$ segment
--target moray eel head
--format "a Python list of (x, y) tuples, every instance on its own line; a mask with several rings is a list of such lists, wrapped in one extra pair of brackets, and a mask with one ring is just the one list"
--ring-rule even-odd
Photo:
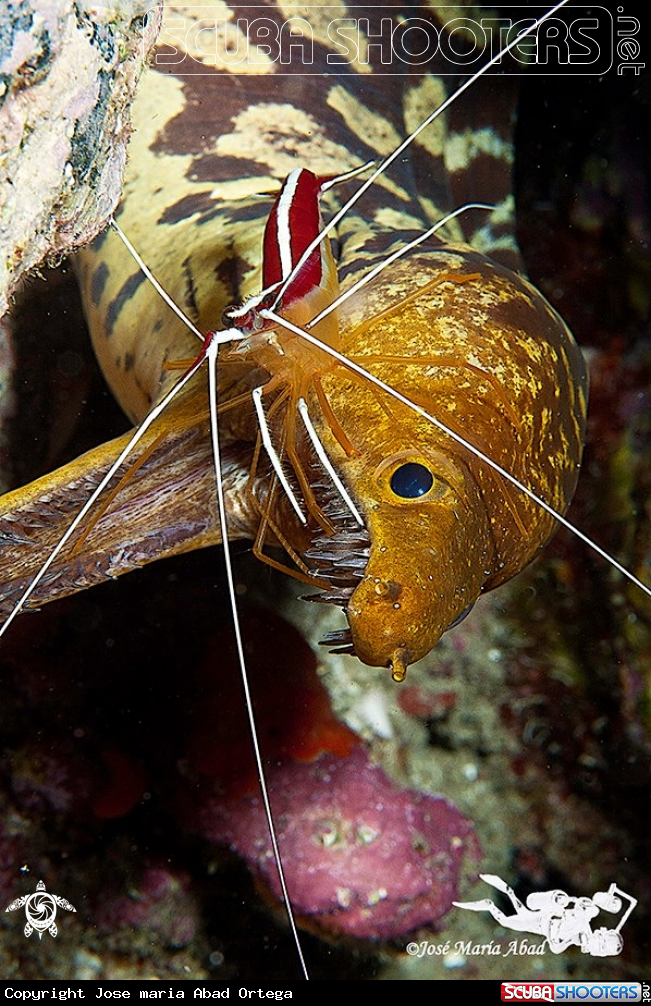
[(429, 455), (394, 454), (373, 473), (377, 496), (368, 518), (372, 546), (366, 572), (350, 598), (347, 613), (356, 655), (372, 666), (390, 666), (395, 680), (403, 679), (407, 666), (425, 655), (433, 648), (444, 631), (474, 603), (490, 573), (495, 560), (490, 533), (490, 520), (480, 495), (461, 469), (433, 452)]
[[(488, 458), (562, 515), (566, 512), (575, 489), (584, 438), (587, 382), (584, 360), (563, 320), (525, 279), (471, 251), (459, 247), (425, 256), (402, 267), (399, 262), (380, 292), (370, 291), (363, 320), (349, 325), (344, 348), (350, 358), (423, 410), (419, 413), (363, 378), (340, 369), (326, 376), (323, 389), (356, 451), (346, 458), (339, 450), (338, 467), (363, 513), (369, 538), (368, 561), (346, 602), (354, 653), (369, 665), (391, 667), (396, 680), (403, 678), (408, 665), (429, 653), (440, 637), (483, 592), (504, 583), (528, 564), (551, 538), (557, 526), (553, 516), (487, 462)], [(321, 432), (334, 458), (339, 448), (325, 426)]]

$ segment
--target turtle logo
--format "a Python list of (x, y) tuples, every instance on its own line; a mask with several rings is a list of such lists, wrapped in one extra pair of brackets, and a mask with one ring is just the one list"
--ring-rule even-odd
[(27, 920), (24, 931), (27, 938), (36, 930), (40, 940), (44, 932), (48, 931), (52, 937), (56, 937), (58, 932), (55, 920), (58, 907), (69, 911), (76, 912), (75, 908), (65, 899), (59, 896), (48, 893), (43, 882), (39, 881), (34, 894), (22, 896), (13, 901), (5, 910), (9, 912), (24, 907)]

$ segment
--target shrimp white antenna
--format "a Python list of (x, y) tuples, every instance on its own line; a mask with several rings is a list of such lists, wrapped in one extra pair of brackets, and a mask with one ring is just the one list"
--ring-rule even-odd
[(257, 416), (263, 445), (269, 457), (277, 477), (284, 491), (301, 522), (305, 525), (307, 522), (292, 488), (283, 471), (280, 459), (273, 445), (262, 403), (263, 385), (252, 390), (253, 402)]
[(325, 192), (341, 183), (352, 179), (374, 167), (377, 162), (376, 160), (372, 160), (356, 168), (354, 168), (342, 174), (333, 177), (320, 183), (320, 188), (321, 192)]
[(159, 282), (115, 220), (111, 217), (108, 222), (120, 238), (142, 272), (168, 306), (186, 326), (190, 330), (204, 343), (206, 338), (176, 303)]
[[(165, 409), (181, 389), (202, 366), (205, 358), (208, 365), (211, 439), (224, 558), (236, 646), (260, 789), (275, 862), (290, 928), (304, 978), (310, 980), (286, 882), (269, 796), (250, 689), (237, 603), (228, 536), (225, 501), (221, 476), (221, 456), (218, 427), (217, 390), (216, 366), (219, 346), (243, 338), (242, 332), (235, 328), (209, 333), (205, 337), (172, 299), (149, 269), (119, 226), (112, 220), (112, 225), (140, 268), (164, 301), (194, 334), (204, 343), (205, 349), (173, 388), (147, 416), (73, 521), (0, 629), (1, 636), (32, 594), (55, 559), (122, 464), (155, 420)], [(271, 439), (261, 402), (262, 388), (253, 390), (252, 396), (260, 424), (262, 439), (277, 476), (302, 522), (307, 522), (285, 477)]]
[(290, 274), (283, 280), (271, 310), (276, 311), (286, 290), (300, 271), (313, 252), (352, 207), (367, 190), (423, 131), (452, 105), (462, 94), (495, 65), (527, 36), (535, 32), (541, 24), (551, 17), (569, 1), (561, 0), (556, 5), (527, 28), (518, 33), (515, 39), (503, 47), (483, 66), (464, 82), (391, 153), (379, 165), (308, 246)]
[(223, 550), (235, 637), (242, 682), (260, 789), (275, 862), (286, 912), (304, 978), (310, 980), (286, 882), (273, 816), (262, 758), (249, 683), (233, 574), (226, 517), (226, 508), (221, 476), (221, 456), (218, 423), (217, 361), (218, 341), (212, 340), (207, 350), (209, 382), (211, 436), (219, 513), (222, 530)]
[(187, 384), (200, 368), (203, 362), (202, 355), (159, 402), (153, 408), (134, 432), (132, 437), (122, 450), (72, 521), (15, 605), (0, 628), (0, 638), (4, 634), (20, 611), (41, 582), (56, 559), (105, 489), (121, 467), (153, 424), (182, 389)]
[(331, 462), (309, 416), (307, 405), (303, 398), (298, 398), (298, 409), (304, 423), (307, 432), (319, 459), (342, 499), (359, 525), (364, 527), (364, 522), (362, 517)]
[(424, 233), (390, 255), (358, 280), (354, 285), (344, 292), (305, 326), (310, 329), (342, 304), (394, 262), (424, 242), (453, 219), (472, 209), (481, 209), (490, 211), (496, 209), (495, 205), (480, 203), (469, 203), (450, 212)]
[(311, 344), (322, 350), (350, 370), (362, 377), (429, 422), (487, 465), (529, 498), (630, 581), (651, 598), (651, 588), (638, 578), (609, 553), (603, 549), (546, 502), (531, 489), (482, 451), (414, 402), (355, 362), (321, 341), (309, 332), (280, 317), (273, 309), (262, 309), (260, 315), (303, 337)]

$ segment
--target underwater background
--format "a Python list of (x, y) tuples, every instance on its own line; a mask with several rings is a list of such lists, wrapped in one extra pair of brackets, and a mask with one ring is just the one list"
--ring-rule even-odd
[[(399, 685), (348, 656), (329, 655), (317, 640), (343, 623), (340, 613), (298, 600), (302, 587), (257, 564), (244, 546), (237, 546), (236, 580), (261, 709), (273, 706), (280, 721), (263, 719), (271, 770), (281, 757), (299, 765), (297, 780), (279, 789), (282, 825), (304, 819), (310, 802), (306, 733), (337, 757), (351, 739), (312, 684), (316, 672), (328, 691), (335, 716), (363, 739), (368, 758), (358, 770), (375, 784), (373, 762), (391, 779), (385, 819), (398, 818), (401, 787), (451, 800), (463, 820), (464, 869), (444, 864), (440, 915), (418, 934), (371, 939), (361, 922), (333, 929), (329, 919), (312, 919), (303, 940), (311, 978), (330, 980), (537, 978), (635, 979), (649, 957), (649, 699), (651, 608), (648, 600), (562, 529), (546, 552), (515, 580), (488, 596)], [(18, 619), (0, 652), (0, 904), (32, 890), (39, 879), (74, 905), (77, 914), (63, 917), (58, 938), (26, 941), (16, 915), (1, 913), (0, 967), (5, 978), (198, 979), (281, 982), (301, 978), (291, 938), (275, 898), (226, 845), (236, 843), (213, 798), (231, 785), (222, 766), (215, 784), (204, 758), (238, 769), (229, 800), (246, 789), (248, 736), (240, 698), (219, 549), (162, 562)], [(651, 218), (648, 141), (651, 94), (647, 77), (602, 78), (522, 79), (517, 122), (515, 185), (518, 237), (530, 277), (566, 319), (590, 361), (591, 391), (587, 447), (570, 519), (649, 583), (651, 448), (649, 293)], [(19, 486), (129, 427), (104, 387), (89, 350), (71, 268), (68, 264), (27, 284), (15, 313), (15, 409), (7, 451), (7, 480)], [(449, 909), (452, 898), (468, 902), (491, 895), (476, 878), (479, 871), (507, 879), (522, 900), (532, 891), (560, 889), (575, 897), (605, 890), (614, 882), (639, 901), (624, 930), (622, 954), (597, 960), (572, 947), (560, 956), (407, 956), (407, 940), (480, 944), (513, 939), (485, 914)], [(325, 846), (346, 838), (323, 830), (303, 835), (316, 862), (327, 861)], [(345, 819), (357, 796), (343, 782), (341, 813)], [(257, 860), (245, 830), (240, 844), (246, 859)]]

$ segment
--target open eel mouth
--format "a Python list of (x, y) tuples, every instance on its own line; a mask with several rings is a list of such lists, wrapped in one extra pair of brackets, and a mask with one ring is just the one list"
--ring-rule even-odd
[[(327, 479), (313, 486), (320, 508), (335, 528), (334, 533), (328, 534), (324, 531), (315, 535), (311, 547), (304, 552), (305, 560), (310, 564), (313, 574), (330, 585), (317, 594), (306, 595), (304, 599), (318, 603), (336, 605), (345, 610), (353, 593), (363, 577), (370, 557), (371, 541), (367, 527), (358, 523)], [(330, 647), (330, 652), (356, 655), (350, 628), (346, 627), (326, 634), (319, 644)]]

